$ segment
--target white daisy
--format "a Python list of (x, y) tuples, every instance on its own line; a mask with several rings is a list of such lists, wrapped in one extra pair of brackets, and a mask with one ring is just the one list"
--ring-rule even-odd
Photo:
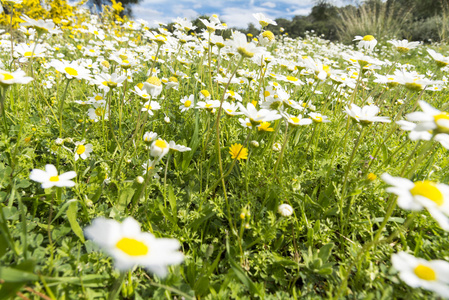
[(75, 186), (75, 182), (69, 179), (76, 177), (76, 173), (73, 171), (71, 171), (58, 175), (58, 172), (55, 166), (51, 164), (47, 164), (45, 167), (45, 171), (38, 169), (33, 169), (29, 176), (30, 179), (37, 182), (42, 183), (41, 187), (45, 189), (50, 188), (54, 186), (59, 187), (71, 187)]
[(136, 265), (142, 266), (161, 277), (165, 277), (168, 273), (167, 266), (181, 263), (184, 259), (183, 254), (178, 251), (180, 244), (176, 239), (160, 238), (155, 238), (151, 233), (141, 232), (140, 224), (131, 217), (126, 218), (122, 223), (101, 217), (93, 220), (92, 224), (84, 229), (86, 237), (92, 240), (114, 259), (115, 265), (118, 269), (125, 271), (131, 269)]
[(449, 264), (447, 261), (439, 260), (435, 260), (429, 261), (415, 257), (405, 252), (401, 252), (392, 255), (392, 263), (394, 268), (399, 271), (399, 276), (405, 283), (414, 288), (418, 288), (420, 287), (434, 292), (445, 298), (449, 298)]

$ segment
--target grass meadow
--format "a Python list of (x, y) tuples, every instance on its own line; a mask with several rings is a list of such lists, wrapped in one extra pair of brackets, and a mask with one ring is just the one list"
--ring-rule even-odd
[[(329, 42), (309, 31), (305, 38), (292, 39), (285, 32), (276, 36), (263, 28), (275, 22), (258, 13), (254, 15), (261, 33), (254, 37), (232, 30), (215, 15), (202, 21), (207, 29), (196, 35), (191, 21), (177, 18), (173, 29), (120, 18), (121, 5), (115, 2), (98, 16), (76, 6), (69, 14), (51, 19), (31, 18), (17, 10), (17, 24), (7, 25), (0, 36), (0, 299), (437, 299), (449, 297), (449, 156), (448, 45), (389, 40), (373, 35), (357, 36), (351, 45)], [(13, 12), (20, 1), (7, 3)]]

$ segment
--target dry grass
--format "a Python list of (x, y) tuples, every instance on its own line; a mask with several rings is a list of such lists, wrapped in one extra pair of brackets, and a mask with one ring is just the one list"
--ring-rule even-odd
[(370, 34), (381, 40), (395, 37), (399, 37), (400, 32), (405, 24), (409, 19), (411, 15), (411, 8), (399, 8), (393, 3), (388, 5), (380, 1), (375, 3), (363, 3), (357, 7), (341, 9), (339, 18), (336, 22), (337, 34), (340, 40), (345, 43), (350, 43), (357, 34), (362, 36)]

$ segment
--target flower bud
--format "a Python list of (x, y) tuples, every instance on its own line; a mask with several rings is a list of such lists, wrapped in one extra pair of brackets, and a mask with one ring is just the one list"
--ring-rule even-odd
[(277, 142), (273, 144), (273, 151), (281, 151), (282, 147), (282, 145), (278, 142)]
[(283, 217), (287, 217), (292, 215), (293, 213), (293, 208), (288, 204), (280, 204), (278, 208), (278, 213), (282, 215)]

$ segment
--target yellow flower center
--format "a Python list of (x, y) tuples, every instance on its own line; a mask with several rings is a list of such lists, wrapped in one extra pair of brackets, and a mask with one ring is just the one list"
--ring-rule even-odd
[(367, 179), (371, 181), (374, 181), (377, 177), (374, 173), (370, 173), (367, 175)]
[(270, 92), (269, 91), (265, 91), (264, 93), (264, 97), (266, 97), (270, 96)]
[(85, 151), (85, 146), (83, 145), (78, 145), (76, 152), (79, 156), (80, 155), (84, 153)]
[(59, 176), (57, 175), (55, 176), (51, 176), (49, 180), (52, 182), (58, 182), (59, 180)]
[(3, 80), (9, 80), (14, 79), (14, 76), (10, 75), (12, 74), (4, 73), (0, 73), (2, 76), (3, 74)]
[(164, 141), (159, 139), (155, 142), (155, 146), (160, 147), (158, 148), (164, 149), (168, 147), (167, 143)]
[(128, 58), (128, 56), (121, 54), (118, 56), (123, 60), (127, 60)]
[(161, 83), (160, 79), (154, 76), (150, 77), (145, 81), (148, 83), (153, 84), (151, 85), (161, 86), (162, 83)]
[(371, 41), (375, 40), (375, 37), (371, 35), (367, 35), (363, 37), (363, 40), (366, 41)]
[(107, 68), (109, 68), (110, 65), (108, 61), (103, 61), (102, 60), (101, 65)]
[(175, 77), (169, 77), (169, 82), (173, 82), (177, 83), (178, 81), (179, 80)]
[(264, 31), (262, 34), (262, 36), (266, 38), (270, 41), (273, 41), (275, 38), (274, 34), (270, 31)]
[(102, 107), (98, 107), (95, 111), (95, 114), (98, 116), (102, 116), (104, 115), (105, 111)]
[(295, 123), (299, 123), (299, 121), (300, 121), (298, 117), (291, 117), (290, 120)]
[(103, 97), (99, 95), (98, 95), (93, 98), (97, 101), (104, 99), (103, 98)]
[(73, 69), (75, 68), (69, 67), (67, 67), (63, 70), (65, 70), (65, 72), (72, 76), (77, 76), (78, 74), (77, 70)]
[(31, 51), (28, 51), (24, 53), (24, 57), (31, 57), (32, 53)]
[(151, 110), (152, 109), (151, 105), (145, 105), (145, 107), (147, 110)]
[(421, 264), (414, 268), (414, 272), (417, 277), (421, 279), (429, 281), (433, 281), (437, 279), (435, 271), (431, 268), (427, 266)]
[(434, 120), (438, 128), (437, 128), (439, 132), (445, 133), (449, 133), (449, 127), (441, 121), (444, 121), (449, 122), (449, 113), (445, 112), (443, 112), (439, 114), (434, 116)]
[(426, 181), (421, 181), (414, 183), (414, 187), (410, 190), (410, 193), (414, 196), (422, 196), (434, 202), (439, 206), (441, 206), (444, 202), (444, 196), (436, 186), (436, 183), (430, 181), (424, 180)]
[(289, 81), (293, 81), (294, 82), (298, 81), (298, 78), (292, 76), (288, 76), (285, 78)]
[(142, 242), (135, 239), (129, 238), (122, 238), (121, 240), (117, 242), (116, 247), (125, 253), (131, 256), (138, 256), (147, 255), (149, 251), (148, 246), (146, 245)]
[(190, 107), (192, 102), (190, 100), (186, 100), (184, 103), (185, 108), (186, 107)]
[(322, 122), (323, 120), (324, 119), (320, 116), (316, 116), (312, 119), (317, 122)]
[(210, 93), (206, 90), (202, 90), (200, 91), (201, 93), (202, 94), (206, 97), (210, 97)]
[(269, 25), (269, 23), (265, 21), (259, 21), (259, 24), (263, 27), (265, 27)]

